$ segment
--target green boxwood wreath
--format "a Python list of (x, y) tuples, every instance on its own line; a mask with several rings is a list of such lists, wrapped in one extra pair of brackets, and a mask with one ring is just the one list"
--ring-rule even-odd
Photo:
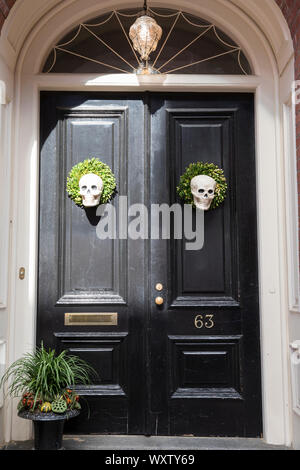
[(192, 178), (198, 175), (206, 175), (212, 177), (217, 183), (215, 192), (215, 196), (211, 204), (210, 209), (215, 209), (222, 204), (226, 196), (227, 189), (227, 185), (223, 170), (219, 168), (213, 163), (195, 162), (197, 163), (192, 163), (187, 167), (185, 172), (180, 178), (179, 186), (177, 188), (177, 192), (180, 197), (184, 202), (186, 204), (191, 204), (195, 207), (192, 194), (190, 185)]
[(103, 191), (101, 195), (100, 204), (104, 204), (110, 201), (115, 192), (116, 188), (116, 179), (109, 166), (102, 162), (97, 158), (93, 157), (93, 158), (84, 160), (73, 166), (67, 178), (67, 192), (70, 198), (74, 201), (76, 205), (83, 208), (82, 200), (82, 196), (80, 194), (79, 182), (82, 176), (86, 174), (93, 173), (101, 177), (103, 181)]

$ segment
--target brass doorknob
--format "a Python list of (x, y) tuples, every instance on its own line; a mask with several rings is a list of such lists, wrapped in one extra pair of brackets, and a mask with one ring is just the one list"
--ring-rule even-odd
[(161, 297), (159, 296), (155, 298), (155, 301), (156, 305), (162, 305), (164, 303), (164, 299)]

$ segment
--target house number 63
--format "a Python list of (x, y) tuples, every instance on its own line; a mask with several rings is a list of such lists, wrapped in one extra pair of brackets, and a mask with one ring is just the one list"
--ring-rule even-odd
[(200, 329), (204, 327), (208, 329), (210, 329), (214, 327), (214, 320), (213, 322), (214, 315), (210, 314), (211, 315), (196, 315), (194, 321), (195, 327), (198, 329)]

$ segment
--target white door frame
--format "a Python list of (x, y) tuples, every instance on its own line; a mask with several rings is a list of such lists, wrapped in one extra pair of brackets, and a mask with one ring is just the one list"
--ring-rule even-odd
[[(284, 145), (283, 127), (286, 123), (286, 111), (292, 115), (293, 108), (288, 104), (287, 91), (291, 86), (292, 59), (280, 76), (272, 46), (253, 18), (235, 5), (241, 1), (203, 0), (199, 3), (179, 0), (152, 1), (153, 7), (170, 5), (171, 9), (180, 8), (213, 22), (227, 33), (242, 46), (255, 72), (255, 76), (182, 75), (140, 77), (133, 75), (79, 75), (75, 74), (45, 75), (40, 74), (41, 65), (55, 41), (74, 25), (88, 17), (96, 16), (111, 9), (111, 1), (105, 0), (101, 3), (97, 0), (84, 0), (75, 2), (68, 0), (59, 3), (40, 19), (27, 37), (18, 58), (15, 79), (14, 113), (12, 151), (12, 190), (13, 202), (11, 216), (13, 223), (11, 242), (10, 311), (10, 324), (8, 338), (9, 362), (13, 361), (35, 344), (37, 284), (39, 164), (39, 90), (103, 91), (160, 91), (255, 92), (256, 150), (257, 172), (257, 206), (259, 261), (260, 311), (262, 385), (263, 409), (263, 436), (268, 443), (290, 445), (292, 438), (290, 387), (288, 352), (288, 316), (290, 311), (291, 297), (289, 293), (290, 277), (296, 286), (297, 276), (293, 267), (295, 252), (289, 253), (287, 235), (295, 232), (296, 222), (288, 206), (290, 197), (294, 198), (296, 189), (290, 183), (288, 172), (295, 160), (294, 149), (287, 149)], [(25, 420), (19, 420), (9, 404), (5, 409), (6, 440), (22, 440), (30, 437), (31, 429)], [(114, 8), (135, 7), (136, 3), (119, 0)], [(17, 274), (20, 267), (25, 267), (26, 275), (23, 281), (19, 280)], [(291, 193), (288, 198), (286, 188), (288, 182)], [(293, 303), (298, 308), (297, 299)]]

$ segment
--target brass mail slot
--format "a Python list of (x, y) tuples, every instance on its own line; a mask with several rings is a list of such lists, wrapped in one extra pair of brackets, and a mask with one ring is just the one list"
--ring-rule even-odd
[(74, 326), (78, 325), (79, 326), (92, 325), (96, 326), (97, 325), (101, 326), (102, 325), (107, 325), (112, 326), (118, 324), (118, 313), (112, 313), (108, 312), (102, 313), (88, 313), (65, 313), (65, 326)]

